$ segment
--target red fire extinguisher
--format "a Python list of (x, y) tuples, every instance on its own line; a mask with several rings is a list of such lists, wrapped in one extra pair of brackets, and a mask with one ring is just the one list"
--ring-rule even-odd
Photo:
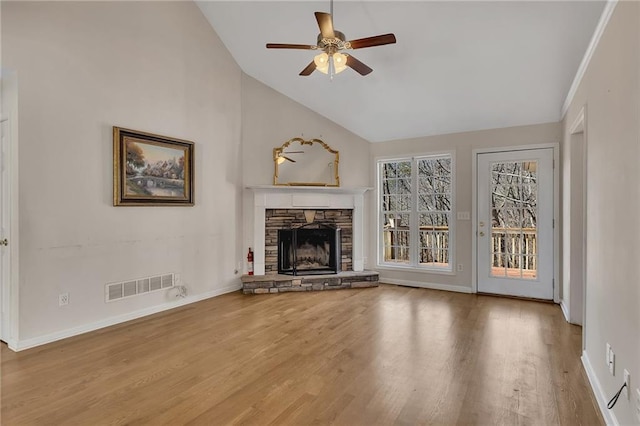
[(248, 275), (253, 275), (254, 273), (254, 256), (253, 252), (251, 248), (250, 247), (247, 255), (247, 259), (248, 265), (247, 264)]

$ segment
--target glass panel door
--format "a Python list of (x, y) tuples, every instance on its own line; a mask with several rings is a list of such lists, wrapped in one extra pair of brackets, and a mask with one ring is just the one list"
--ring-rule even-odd
[(553, 149), (541, 149), (503, 152), (478, 155), (477, 181), (478, 219), (477, 249), (478, 269), (478, 291), (482, 292), (547, 299), (553, 299)]

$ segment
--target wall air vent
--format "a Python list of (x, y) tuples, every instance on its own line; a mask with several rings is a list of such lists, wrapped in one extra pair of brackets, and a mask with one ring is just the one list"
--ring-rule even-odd
[(123, 299), (172, 287), (175, 285), (175, 274), (170, 273), (155, 276), (142, 278), (120, 282), (106, 284), (105, 289), (105, 301), (110, 302)]

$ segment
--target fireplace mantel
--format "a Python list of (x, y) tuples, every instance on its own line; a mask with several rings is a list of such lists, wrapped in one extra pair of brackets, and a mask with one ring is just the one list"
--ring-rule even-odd
[(374, 188), (368, 187), (340, 187), (318, 186), (311, 186), (269, 185), (250, 185), (245, 188), (255, 191), (253, 192), (290, 193), (296, 192), (326, 194), (326, 193), (347, 194), (363, 194), (367, 191)]
[(364, 270), (364, 193), (371, 189), (367, 187), (357, 188), (301, 186), (284, 186), (257, 185), (245, 187), (253, 192), (254, 208), (253, 244), (254, 256), (254, 275), (265, 275), (265, 209), (353, 209), (353, 270), (358, 273)]

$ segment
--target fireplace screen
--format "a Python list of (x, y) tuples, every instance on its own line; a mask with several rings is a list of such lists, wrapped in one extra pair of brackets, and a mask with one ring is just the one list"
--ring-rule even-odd
[(325, 226), (317, 228), (307, 228), (303, 226), (295, 229), (282, 229), (278, 231), (278, 274), (303, 275), (335, 273), (340, 272), (341, 258), (341, 237), (340, 228)]

